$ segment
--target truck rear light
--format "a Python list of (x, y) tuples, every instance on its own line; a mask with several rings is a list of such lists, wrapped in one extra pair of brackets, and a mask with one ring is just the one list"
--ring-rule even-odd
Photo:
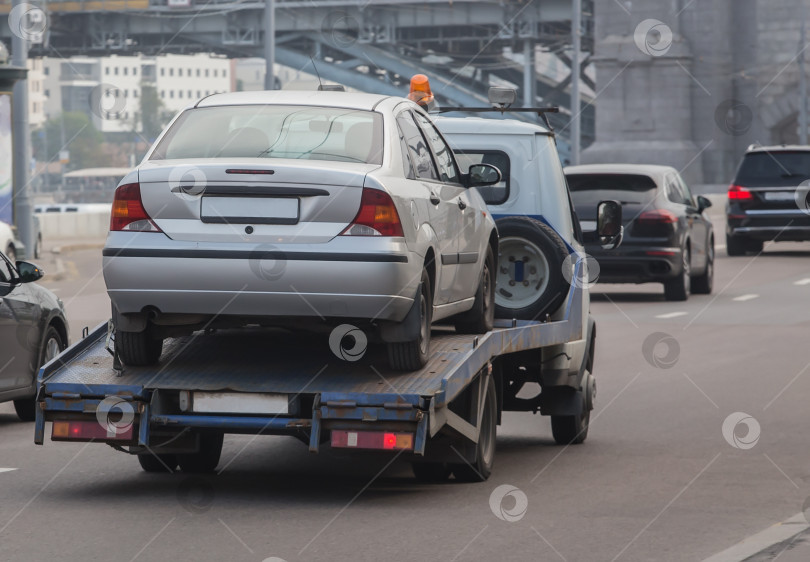
[(413, 443), (414, 437), (412, 433), (401, 433), (366, 431), (333, 430), (331, 434), (331, 446), (337, 448), (377, 449), (378, 450), (413, 450)]
[(52, 431), (52, 441), (88, 441), (92, 440), (109, 441), (113, 440), (118, 441), (132, 441), (134, 431), (133, 426), (122, 428), (118, 428), (115, 432), (110, 432), (97, 421), (54, 421)]
[(363, 188), (360, 208), (352, 223), (340, 234), (344, 236), (391, 236), (400, 237), (404, 236), (400, 219), (393, 201), (388, 193), (375, 189)]
[(753, 195), (750, 191), (743, 187), (736, 185), (731, 185), (728, 190), (727, 196), (729, 200), (733, 200), (744, 201), (753, 199)]
[(136, 183), (120, 185), (115, 192), (111, 215), (110, 231), (162, 232), (153, 222), (143, 206), (140, 191), (140, 185)]
[(671, 211), (664, 209), (656, 209), (653, 210), (642, 212), (637, 219), (637, 221), (645, 223), (655, 223), (672, 224), (678, 222), (678, 217)]

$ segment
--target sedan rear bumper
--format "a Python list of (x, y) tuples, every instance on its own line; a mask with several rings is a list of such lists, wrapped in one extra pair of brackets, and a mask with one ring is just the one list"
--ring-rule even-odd
[(152, 245), (115, 243), (111, 234), (104, 252), (104, 275), (110, 298), (120, 314), (130, 314), (153, 310), (161, 315), (206, 315), (255, 319), (282, 317), (349, 318), (401, 321), (410, 309), (421, 277), (422, 259), (407, 250), (404, 241), (390, 241), (386, 252), (382, 240), (340, 240), (318, 245), (247, 245), (178, 243), (156, 234), (136, 234), (132, 242), (158, 242)]

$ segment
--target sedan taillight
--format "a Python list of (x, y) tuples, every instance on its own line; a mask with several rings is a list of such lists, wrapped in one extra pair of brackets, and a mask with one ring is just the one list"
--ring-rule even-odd
[(404, 236), (400, 219), (393, 201), (388, 193), (375, 189), (363, 188), (360, 208), (352, 223), (340, 234), (346, 236), (385, 236), (400, 237)]
[(110, 231), (130, 231), (153, 232), (162, 232), (153, 222), (143, 206), (140, 193), (140, 185), (136, 183), (120, 185), (115, 192), (111, 215)]

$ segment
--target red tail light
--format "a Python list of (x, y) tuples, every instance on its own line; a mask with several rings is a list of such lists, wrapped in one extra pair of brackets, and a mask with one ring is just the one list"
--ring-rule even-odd
[(352, 223), (340, 234), (348, 236), (393, 236), (400, 237), (404, 236), (400, 219), (393, 201), (386, 192), (374, 189), (363, 188), (360, 208)]
[(139, 183), (124, 184), (116, 189), (111, 214), (110, 231), (127, 231), (162, 232), (151, 219), (144, 207), (141, 198)]
[(736, 185), (731, 185), (728, 191), (728, 200), (737, 200), (741, 201), (753, 199), (753, 194), (749, 191), (743, 187)]
[(639, 215), (637, 221), (644, 222), (648, 222), (670, 224), (678, 222), (678, 217), (671, 211), (663, 209), (657, 209), (655, 210), (645, 211)]

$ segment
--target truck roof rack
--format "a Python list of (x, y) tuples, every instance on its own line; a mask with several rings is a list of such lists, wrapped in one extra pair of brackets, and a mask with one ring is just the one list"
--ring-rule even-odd
[(513, 113), (521, 112), (524, 113), (535, 113), (541, 117), (549, 131), (554, 132), (552, 127), (545, 113), (559, 113), (559, 107), (553, 106), (549, 107), (533, 107), (523, 108), (501, 107), (441, 107), (436, 110), (437, 113), (457, 112), (482, 113), (486, 112)]

